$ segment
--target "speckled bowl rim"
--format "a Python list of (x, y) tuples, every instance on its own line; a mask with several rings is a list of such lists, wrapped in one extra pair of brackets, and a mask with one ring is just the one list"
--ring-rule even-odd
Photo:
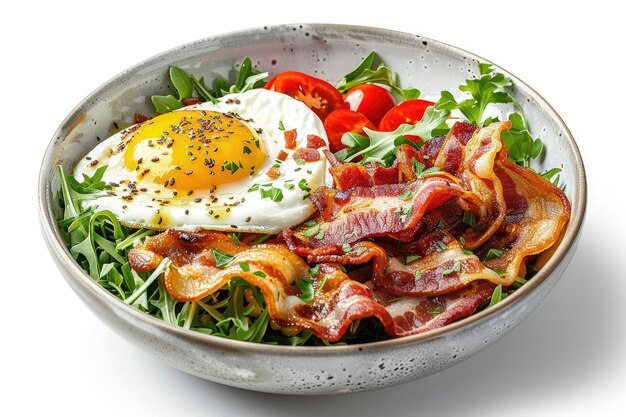
[[(575, 203), (572, 207), (572, 216), (558, 248), (538, 273), (523, 286), (497, 305), (443, 327), (415, 335), (369, 343), (333, 346), (294, 346), (262, 344), (223, 338), (204, 334), (172, 325), (128, 305), (100, 286), (88, 276), (72, 258), (62, 239), (52, 212), (50, 194), (50, 167), (56, 158), (57, 141), (63, 127), (69, 123), (83, 106), (94, 100), (120, 79), (158, 61), (167, 62), (168, 57), (174, 57), (182, 50), (207, 42), (213, 42), (235, 36), (253, 36), (277, 30), (304, 26), (313, 29), (328, 29), (358, 33), (363, 36), (407, 39), (416, 35), (394, 30), (356, 25), (303, 23), (261, 27), (229, 32), (195, 41), (175, 47), (145, 60), (120, 73), (96, 89), (78, 104), (65, 119), (53, 136), (45, 152), (39, 175), (38, 190), (38, 200), (41, 228), (49, 246), (78, 284), (104, 297), (117, 308), (124, 309), (126, 314), (168, 333), (217, 347), (254, 353), (279, 354), (290, 352), (318, 357), (347, 354), (364, 351), (386, 350), (407, 345), (412, 345), (457, 332), (468, 326), (487, 319), (524, 300), (525, 296), (550, 278), (552, 273), (569, 251), (573, 250), (585, 217), (587, 198), (586, 176), (583, 161), (573, 136), (559, 115), (543, 97), (513, 74), (494, 64), (496, 69), (512, 78), (516, 87), (535, 99), (565, 134), (563, 139), (572, 150), (574, 167), (577, 174), (574, 185)], [(440, 45), (455, 53), (486, 63), (491, 62), (465, 50), (419, 35), (420, 40)]]

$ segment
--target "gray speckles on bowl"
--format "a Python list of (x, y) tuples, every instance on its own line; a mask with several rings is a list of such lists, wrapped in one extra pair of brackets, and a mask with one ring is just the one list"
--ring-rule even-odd
[(379, 29), (352, 26), (303, 24), (266, 27), (211, 37), (173, 49), (128, 69), (96, 90), (74, 109), (53, 136), (42, 162), (39, 186), (39, 207), (43, 233), (51, 253), (68, 283), (92, 311), (120, 335), (171, 365), (197, 376), (228, 385), (259, 391), (295, 394), (323, 394), (373, 389), (415, 380), (446, 368), (470, 357), (505, 335), (535, 309), (556, 284), (574, 253), (584, 216), (586, 201), (585, 175), (581, 158), (572, 136), (556, 113), (537, 93), (512, 75), (515, 85), (513, 93), (524, 109), (532, 131), (541, 135), (547, 151), (545, 157), (535, 168), (562, 166), (561, 180), (572, 205), (572, 216), (559, 246), (542, 268), (527, 284), (496, 306), (440, 329), (414, 336), (363, 345), (323, 347), (292, 347), (255, 344), (218, 338), (174, 327), (130, 307), (100, 287), (85, 274), (70, 256), (61, 239), (52, 210), (52, 197), (60, 187), (53, 168), (60, 163), (68, 171), (79, 158), (112, 132), (115, 123), (129, 123), (135, 113), (151, 114), (148, 97), (167, 90), (167, 68), (174, 64), (211, 79), (218, 75), (232, 78), (234, 65), (245, 56), (250, 56), (258, 68), (274, 74), (286, 69), (301, 70), (334, 81), (353, 68), (372, 50), (377, 51), (389, 66), (399, 72), (403, 85), (419, 87), (425, 96), (446, 89), (453, 89), (467, 78), (477, 75), (477, 56), (433, 40), (414, 35)]

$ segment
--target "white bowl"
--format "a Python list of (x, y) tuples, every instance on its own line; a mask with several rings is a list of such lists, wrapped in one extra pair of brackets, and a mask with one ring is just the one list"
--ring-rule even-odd
[(232, 76), (233, 66), (248, 55), (259, 68), (274, 74), (287, 69), (304, 71), (334, 81), (355, 67), (370, 51), (375, 50), (389, 67), (399, 72), (403, 85), (419, 87), (426, 94), (455, 88), (467, 78), (478, 75), (477, 61), (489, 62), (460, 49), (420, 36), (380, 29), (351, 26), (303, 24), (266, 27), (226, 34), (201, 40), (170, 50), (128, 69), (100, 87), (81, 102), (68, 116), (53, 136), (42, 162), (39, 185), (39, 207), (43, 233), (51, 253), (68, 283), (93, 312), (123, 337), (179, 369), (216, 382), (257, 391), (296, 394), (334, 393), (372, 389), (415, 380), (461, 362), (501, 338), (523, 320), (546, 296), (560, 278), (574, 253), (585, 212), (586, 188), (583, 164), (577, 147), (565, 124), (545, 100), (524, 83), (499, 67), (494, 67), (514, 79), (514, 97), (521, 103), (533, 133), (542, 137), (547, 155), (534, 168), (562, 167), (561, 180), (572, 206), (572, 215), (561, 242), (541, 269), (527, 284), (497, 305), (442, 328), (413, 336), (360, 345), (321, 347), (298, 347), (263, 345), (209, 336), (170, 325), (129, 306), (96, 284), (71, 257), (61, 238), (52, 209), (53, 198), (60, 186), (53, 168), (60, 163), (68, 172), (77, 160), (110, 134), (114, 123), (131, 122), (134, 113), (152, 114), (149, 96), (168, 91), (167, 67), (176, 65), (211, 79), (217, 76)]

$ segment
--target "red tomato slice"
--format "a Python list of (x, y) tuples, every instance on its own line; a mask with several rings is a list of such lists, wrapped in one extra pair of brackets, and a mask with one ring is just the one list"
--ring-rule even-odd
[(351, 88), (344, 97), (344, 102), (348, 104), (350, 110), (356, 111), (362, 114), (373, 123), (377, 124), (388, 111), (395, 106), (395, 100), (392, 94), (385, 89), (379, 86), (371, 84), (362, 84)]
[[(386, 113), (377, 126), (379, 131), (393, 131), (402, 124), (414, 124), (421, 120), (427, 108), (434, 105), (436, 103), (430, 101), (415, 99), (411, 100), (407, 100), (394, 107)], [(417, 136), (407, 136), (407, 138), (417, 142), (421, 141), (421, 138)]]
[(325, 81), (300, 72), (290, 71), (286, 71), (276, 76), (268, 82), (264, 88), (286, 94), (304, 103), (319, 116), (322, 121), (334, 110), (344, 108), (343, 98), (340, 92), (333, 86)]
[(375, 129), (374, 124), (363, 115), (357, 112), (347, 109), (340, 109), (334, 111), (328, 115), (324, 122), (324, 126), (329, 140), (329, 147), (332, 153), (347, 147), (340, 142), (343, 135), (348, 132), (355, 132), (360, 134), (364, 134), (363, 127)]

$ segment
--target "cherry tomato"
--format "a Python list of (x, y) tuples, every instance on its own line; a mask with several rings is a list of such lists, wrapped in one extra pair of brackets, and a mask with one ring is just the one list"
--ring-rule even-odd
[(334, 110), (343, 108), (344, 104), (342, 94), (333, 86), (325, 81), (300, 72), (292, 71), (286, 71), (276, 76), (268, 82), (264, 88), (286, 94), (304, 103), (319, 116), (322, 121)]
[(373, 123), (377, 124), (388, 111), (395, 106), (395, 100), (392, 94), (385, 89), (379, 86), (371, 84), (361, 84), (350, 89), (344, 97), (344, 102), (348, 104), (350, 110), (356, 111), (362, 114)]
[[(378, 131), (393, 131), (402, 124), (414, 124), (421, 120), (427, 108), (434, 105), (436, 103), (430, 101), (415, 99), (411, 100), (407, 100), (394, 107), (385, 114), (378, 125)], [(422, 140), (417, 136), (407, 136), (407, 138), (417, 142)]]
[(357, 112), (347, 109), (340, 109), (334, 111), (328, 115), (324, 122), (324, 126), (329, 140), (329, 147), (332, 153), (347, 147), (341, 143), (341, 139), (344, 133), (353, 132), (364, 134), (363, 127), (367, 127), (371, 129), (375, 129), (375, 125), (363, 115)]

